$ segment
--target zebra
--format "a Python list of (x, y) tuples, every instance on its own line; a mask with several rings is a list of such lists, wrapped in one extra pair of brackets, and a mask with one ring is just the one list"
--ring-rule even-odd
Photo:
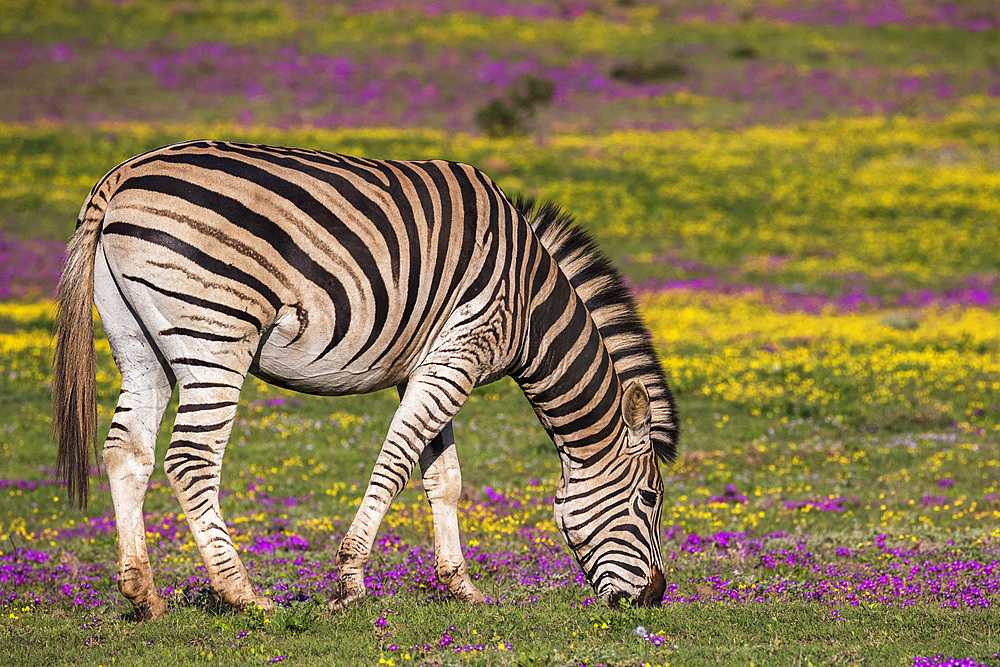
[(436, 576), (459, 601), (483, 602), (462, 554), (457, 509), (462, 482), (451, 421), (474, 388), (510, 375), (526, 396), (561, 458), (561, 475), (554, 501), (555, 522), (591, 586), (604, 601), (658, 605), (665, 589), (659, 529), (663, 487), (658, 461), (674, 459), (678, 432), (674, 399), (623, 278), (568, 213), (524, 197), (511, 201), (485, 173), (461, 162), (378, 160), (299, 148), (203, 140), (161, 147), (121, 163), (96, 184), (81, 209), (57, 291), (58, 308), (53, 373), (54, 433), (58, 440), (58, 468), (71, 499), (83, 509), (88, 501), (89, 449), (98, 454), (92, 302), (102, 321), (122, 385), (102, 454), (116, 517), (119, 552), (118, 588), (141, 620), (164, 615), (168, 606), (154, 585), (145, 538), (143, 501), (155, 463), (155, 437), (174, 387), (178, 389), (178, 409), (163, 468), (189, 525), (217, 599), (232, 606), (274, 608), (274, 601), (255, 592), (220, 512), (220, 467), (247, 374), (285, 388), (321, 395), (345, 395), (396, 387), (401, 396), (356, 515), (337, 550), (338, 588), (329, 604), (334, 611), (366, 597), (363, 575), (382, 518), (419, 463), (432, 515)]

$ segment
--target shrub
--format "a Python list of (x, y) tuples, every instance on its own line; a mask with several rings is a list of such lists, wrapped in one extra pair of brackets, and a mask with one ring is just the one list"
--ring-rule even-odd
[(645, 83), (682, 78), (687, 72), (686, 66), (675, 60), (662, 60), (650, 62), (635, 62), (625, 63), (614, 67), (610, 73), (611, 78), (630, 83)]
[(554, 94), (555, 85), (552, 81), (530, 73), (521, 78), (506, 91), (506, 100), (496, 97), (475, 112), (475, 123), (487, 136), (496, 137), (524, 134), (527, 129), (527, 124), (534, 115), (538, 107), (550, 103)]

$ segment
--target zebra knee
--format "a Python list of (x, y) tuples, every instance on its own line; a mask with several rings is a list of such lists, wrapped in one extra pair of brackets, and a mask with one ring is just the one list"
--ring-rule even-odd
[(175, 492), (188, 491), (193, 486), (198, 486), (197, 494), (205, 493), (207, 489), (214, 488), (217, 492), (223, 457), (235, 417), (239, 396), (239, 388), (229, 387), (224, 390), (208, 391), (195, 387), (196, 383), (182, 384), (179, 393), (179, 403), (171, 440), (163, 464), (165, 474)]
[(217, 482), (221, 465), (206, 456), (206, 452), (192, 446), (195, 443), (185, 443), (179, 446), (176, 441), (169, 447), (163, 463), (164, 473), (174, 492), (181, 498), (180, 494), (198, 481), (209, 481), (210, 485)]
[(208, 478), (201, 475), (190, 475), (191, 471), (183, 465), (188, 461), (177, 456), (172, 457), (168, 455), (164, 462), (163, 466), (165, 474), (170, 485), (178, 499), (182, 499), (196, 482)]
[(171, 455), (168, 449), (168, 453), (163, 462), (163, 468), (166, 478), (176, 496), (182, 487), (183, 483), (183, 474), (177, 471), (176, 461)]
[(117, 428), (113, 425), (108, 437), (105, 441), (102, 451), (102, 458), (109, 475), (140, 478), (147, 481), (155, 466), (154, 455), (155, 445), (145, 442), (141, 435), (133, 432), (121, 425)]
[(154, 468), (152, 457), (141, 457), (140, 452), (128, 446), (119, 444), (112, 446), (105, 444), (102, 454), (102, 459), (112, 483), (116, 480), (126, 480), (133, 479), (141, 481), (144, 486), (151, 475)]
[(134, 382), (130, 377), (127, 383), (123, 378), (123, 386), (102, 451), (104, 461), (109, 473), (119, 468), (126, 475), (150, 476), (155, 465), (155, 438), (172, 388), (165, 380), (138, 389), (134, 388)]
[(425, 471), (423, 475), (425, 492), (429, 501), (433, 504), (441, 503), (450, 506), (457, 506), (460, 499), (462, 488), (462, 480), (461, 471), (456, 457), (453, 465), (441, 465), (444, 461), (439, 460), (436, 465)]

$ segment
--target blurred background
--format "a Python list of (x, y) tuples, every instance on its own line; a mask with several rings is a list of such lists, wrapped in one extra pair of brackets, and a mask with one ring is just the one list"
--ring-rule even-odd
[[(998, 166), (996, 130), (1000, 95), (1000, 8), (991, 0), (733, 0), (726, 2), (611, 0), (478, 0), (319, 2), (110, 0), (62, 2), (4, 1), (0, 29), (0, 118), (3, 148), (0, 178), (0, 296), (46, 296), (51, 293), (63, 244), (88, 189), (105, 171), (134, 154), (173, 140), (212, 137), (299, 145), (392, 158), (446, 157), (475, 162), (506, 188), (554, 198), (590, 226), (635, 282), (707, 284), (714, 289), (770, 284), (806, 297), (898, 299), (915, 290), (974, 290), (987, 300), (996, 298), (996, 233), (995, 183), (986, 174)], [(961, 176), (976, 170), (976, 184)]]
[(160, 123), (220, 122), (283, 128), (414, 127), (499, 135), (526, 131), (541, 137), (555, 133), (696, 127), (729, 128), (879, 114), (922, 116), (945, 113), (969, 95), (1000, 96), (1000, 11), (994, 1), (878, 0), (731, 1), (727, 2), (611, 0), (443, 0), (424, 2), (404, 0), (256, 2), (127, 0), (118, 2), (4, 3), (2, 62), (4, 95), (0, 118), (8, 122), (48, 121), (76, 125), (129, 121)]

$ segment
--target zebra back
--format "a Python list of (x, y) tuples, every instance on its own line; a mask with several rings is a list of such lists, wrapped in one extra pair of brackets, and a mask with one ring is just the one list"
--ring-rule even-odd
[(538, 238), (555, 259), (586, 306), (599, 330), (624, 387), (638, 379), (649, 392), (652, 416), (651, 439), (655, 453), (660, 460), (671, 461), (675, 459), (679, 431), (674, 400), (651, 342), (651, 336), (637, 312), (637, 305), (622, 275), (607, 257), (600, 251), (591, 235), (576, 223), (572, 216), (551, 202), (539, 203), (533, 198), (521, 195), (514, 198), (513, 203), (518, 212), (528, 221)]

